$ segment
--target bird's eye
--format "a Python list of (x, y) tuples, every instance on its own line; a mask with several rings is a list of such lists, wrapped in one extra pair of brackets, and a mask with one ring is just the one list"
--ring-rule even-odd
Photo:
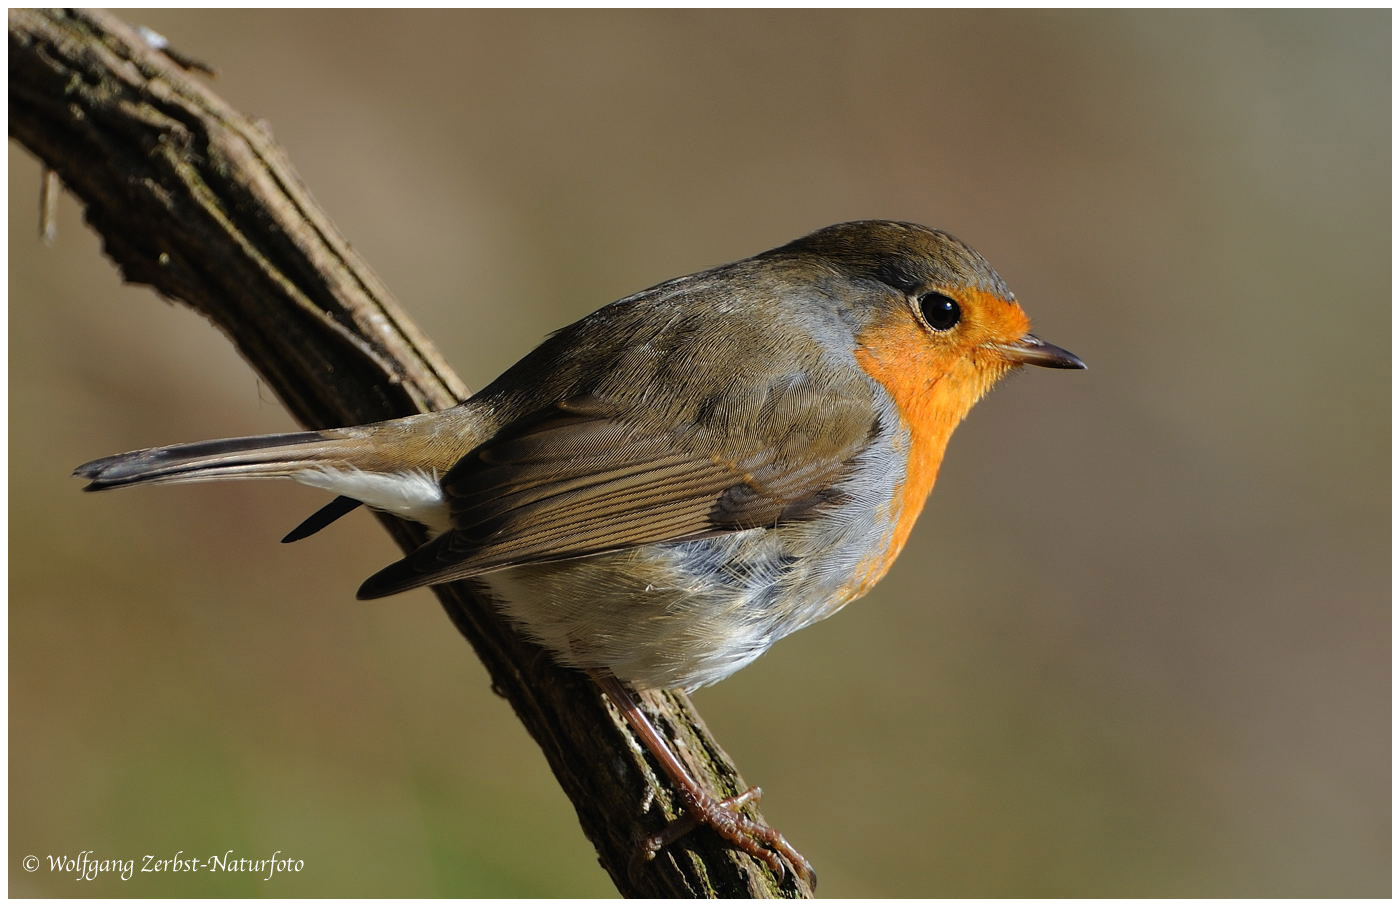
[(945, 331), (950, 329), (958, 323), (961, 317), (961, 311), (957, 302), (951, 298), (943, 294), (935, 292), (929, 292), (918, 297), (918, 305), (923, 318), (930, 327), (937, 331)]

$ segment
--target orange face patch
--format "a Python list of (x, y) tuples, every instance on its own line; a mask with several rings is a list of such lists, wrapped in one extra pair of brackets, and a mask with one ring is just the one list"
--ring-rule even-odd
[(1002, 357), (980, 345), (993, 340), (1015, 340), (1029, 331), (1029, 322), (1019, 306), (989, 294), (965, 290), (956, 294), (963, 307), (963, 322), (944, 336), (935, 336), (907, 310), (867, 329), (857, 339), (856, 359), (860, 367), (891, 395), (908, 435), (907, 470), (903, 481), (895, 490), (889, 515), (893, 525), (888, 546), (860, 568), (853, 597), (863, 594), (886, 573), (902, 549), (935, 482), (951, 434), (972, 407), (1011, 366)]

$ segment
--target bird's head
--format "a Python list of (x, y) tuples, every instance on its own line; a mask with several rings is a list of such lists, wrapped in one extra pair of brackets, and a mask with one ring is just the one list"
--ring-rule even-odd
[(862, 368), (891, 394), (911, 424), (951, 429), (998, 380), (1014, 368), (1025, 365), (1082, 370), (1086, 365), (1072, 353), (1043, 341), (1030, 332), (1030, 321), (1003, 279), (980, 254), (950, 234), (913, 224), (885, 221), (859, 221), (829, 226), (764, 255), (792, 259), (826, 272), (835, 283), (849, 282), (855, 291), (831, 293), (856, 338), (855, 356)]

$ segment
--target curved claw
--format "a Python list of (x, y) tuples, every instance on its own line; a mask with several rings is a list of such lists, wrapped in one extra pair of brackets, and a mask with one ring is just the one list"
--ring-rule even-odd
[(640, 707), (634, 695), (613, 675), (604, 671), (592, 671), (590, 675), (677, 788), (687, 814), (645, 840), (628, 868), (634, 874), (660, 850), (702, 824), (708, 826), (734, 847), (765, 863), (781, 881), (787, 874), (785, 859), (812, 888), (817, 878), (809, 862), (789, 844), (778, 831), (742, 815), (741, 807), (762, 797), (762, 789), (755, 787), (735, 796), (718, 801), (696, 782), (690, 772)]
[(767, 865), (781, 883), (786, 877), (788, 863), (810, 887), (815, 887), (816, 877), (810, 863), (775, 829), (744, 816), (740, 811), (748, 803), (758, 801), (762, 796), (762, 788), (754, 787), (738, 795), (721, 800), (710, 798), (698, 801), (686, 798), (687, 814), (671, 822), (659, 832), (644, 840), (633, 865), (653, 859), (658, 852), (691, 832), (699, 825), (707, 826), (728, 843)]

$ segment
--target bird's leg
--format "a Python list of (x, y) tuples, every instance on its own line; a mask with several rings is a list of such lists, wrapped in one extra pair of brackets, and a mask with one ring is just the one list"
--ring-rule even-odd
[(591, 671), (594, 680), (613, 703), (679, 791), (687, 815), (675, 821), (643, 843), (642, 859), (650, 859), (662, 848), (679, 839), (699, 825), (707, 826), (732, 845), (767, 864), (780, 878), (786, 873), (780, 856), (786, 859), (809, 884), (814, 884), (814, 871), (804, 857), (793, 848), (777, 830), (748, 818), (740, 811), (745, 804), (757, 801), (762, 795), (761, 788), (754, 787), (736, 796), (719, 800), (706, 791), (693, 777), (638, 704), (631, 692), (613, 674)]

